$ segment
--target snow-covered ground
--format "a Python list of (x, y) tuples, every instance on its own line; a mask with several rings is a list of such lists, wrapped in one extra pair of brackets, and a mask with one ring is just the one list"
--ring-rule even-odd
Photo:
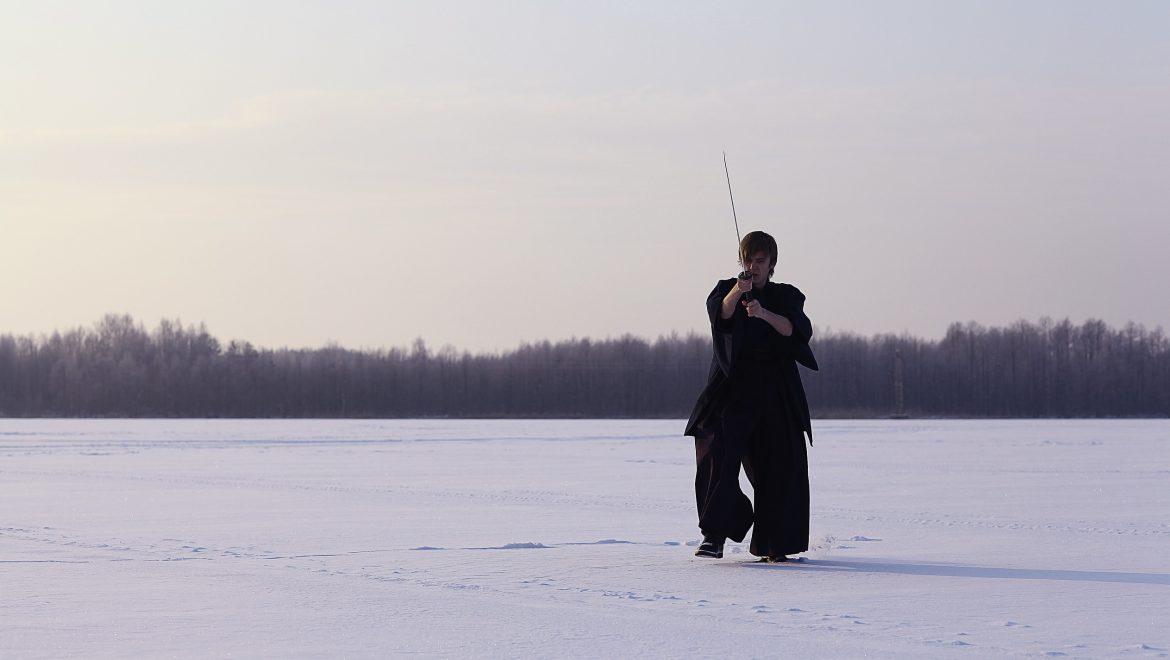
[(694, 559), (693, 446), (676, 421), (247, 421), (0, 420), (0, 657), (374, 657), (406, 655), (497, 657), (727, 656), (924, 658), (1029, 656), (1164, 657), (1170, 652), (1170, 421), (815, 421), (816, 445), (811, 451), (813, 549), (800, 564), (761, 565), (736, 544), (722, 560)]

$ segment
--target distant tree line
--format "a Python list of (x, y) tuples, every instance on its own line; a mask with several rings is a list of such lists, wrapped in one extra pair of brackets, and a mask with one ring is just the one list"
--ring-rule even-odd
[[(152, 417), (685, 417), (705, 382), (710, 364), (710, 337), (667, 335), (652, 341), (630, 336), (601, 340), (577, 339), (529, 344), (501, 353), (472, 354), (447, 348), (434, 352), (420, 338), (412, 347), (360, 352), (333, 345), (313, 350), (259, 349), (243, 341), (220, 342), (203, 327), (164, 320), (151, 332), (128, 316), (108, 315), (93, 326), (40, 337), (0, 335), (0, 416)], [(864, 337), (848, 333), (828, 333), (813, 340), (821, 372), (802, 371), (814, 417), (884, 417), (894, 410), (895, 353), (903, 355), (906, 412), (913, 416), (1039, 417), (1170, 416), (1170, 343), (1162, 331), (1131, 324), (1117, 331), (1094, 319), (1081, 325), (1045, 319), (991, 328), (972, 323), (952, 325), (940, 341), (890, 335)]]

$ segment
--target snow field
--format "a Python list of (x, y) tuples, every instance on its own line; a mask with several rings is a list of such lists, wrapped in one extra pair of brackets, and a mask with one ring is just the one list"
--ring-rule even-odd
[(691, 656), (714, 653), (754, 657), (1165, 657), (1170, 651), (1170, 421), (815, 421), (816, 445), (811, 451), (813, 549), (798, 564), (756, 565), (743, 544), (730, 544), (724, 560), (694, 559), (693, 446), (678, 421), (346, 421), (0, 420), (0, 657), (378, 657), (417, 654), (453, 657)]

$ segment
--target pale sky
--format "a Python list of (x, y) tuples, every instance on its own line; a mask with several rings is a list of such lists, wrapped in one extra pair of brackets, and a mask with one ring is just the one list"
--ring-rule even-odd
[(130, 313), (151, 329), (164, 317), (206, 324), (214, 335), (270, 347), (339, 344), (354, 348), (405, 346), (415, 338), (472, 351), (509, 349), (527, 340), (707, 332), (703, 300), (716, 280), (735, 274), (735, 237), (720, 153), (727, 151), (741, 229), (770, 231), (781, 244), (777, 279), (795, 284), (808, 295), (806, 310), (819, 329), (941, 336), (953, 320), (998, 325), (1045, 316), (1170, 327), (1170, 1), (669, 2), (26, 2), (0, 1), (0, 333), (36, 334), (91, 324), (106, 312)]

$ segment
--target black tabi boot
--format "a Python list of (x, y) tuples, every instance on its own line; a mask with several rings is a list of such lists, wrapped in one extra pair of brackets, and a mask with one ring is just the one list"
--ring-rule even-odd
[(725, 539), (713, 537), (705, 537), (703, 541), (695, 552), (695, 556), (701, 557), (722, 558)]

